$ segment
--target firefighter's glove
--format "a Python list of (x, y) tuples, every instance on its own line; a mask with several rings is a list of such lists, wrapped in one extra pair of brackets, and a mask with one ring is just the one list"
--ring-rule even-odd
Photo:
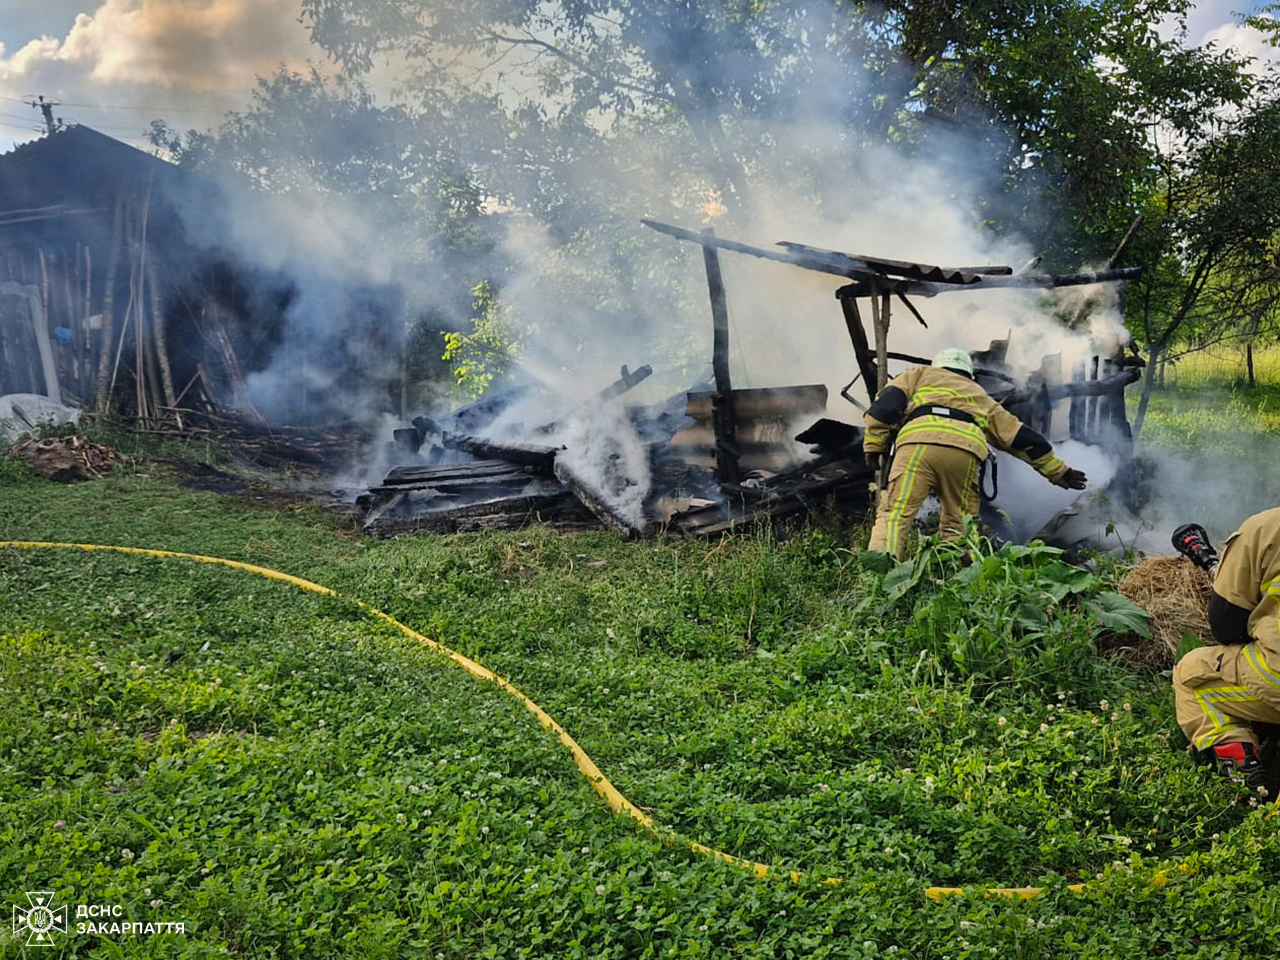
[(1075, 469), (1069, 469), (1053, 482), (1057, 485), (1066, 489), (1077, 490), (1081, 490), (1085, 489), (1087, 482), (1087, 477), (1083, 471)]
[(884, 453), (868, 451), (864, 453), (864, 459), (865, 465), (877, 475), (880, 473), (884, 459)]

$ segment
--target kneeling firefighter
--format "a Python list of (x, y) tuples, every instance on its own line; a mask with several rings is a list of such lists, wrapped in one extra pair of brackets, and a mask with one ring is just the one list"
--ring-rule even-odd
[(1247, 518), (1226, 542), (1220, 562), (1203, 529), (1194, 523), (1180, 527), (1173, 535), (1174, 547), (1214, 576), (1207, 614), (1215, 644), (1189, 650), (1174, 667), (1173, 682), (1177, 720), (1200, 760), (1215, 764), (1220, 771), (1263, 799), (1277, 800), (1277, 782), (1263, 762), (1256, 724), (1280, 725), (1280, 508), (1273, 508)]
[(1075, 490), (1085, 489), (1086, 475), (1059, 460), (1048, 441), (998, 404), (973, 378), (972, 360), (964, 349), (950, 348), (940, 351), (929, 366), (915, 367), (887, 382), (865, 415), (864, 455), (869, 466), (879, 471), (893, 439), (894, 451), (887, 486), (882, 490), (868, 549), (889, 552), (900, 559), (905, 551), (906, 533), (931, 490), (941, 502), (940, 533), (945, 540), (958, 538), (965, 515), (976, 515), (979, 508), (979, 470), (992, 445), (1022, 459), (1056, 485)]

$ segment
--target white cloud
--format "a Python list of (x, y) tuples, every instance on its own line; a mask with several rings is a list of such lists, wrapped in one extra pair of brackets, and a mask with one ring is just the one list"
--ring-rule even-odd
[(1252, 70), (1256, 73), (1262, 73), (1268, 66), (1280, 63), (1280, 50), (1268, 43), (1266, 35), (1251, 27), (1247, 27), (1234, 23), (1225, 23), (1209, 31), (1205, 36), (1203, 42), (1207, 44), (1211, 43), (1220, 50), (1233, 49), (1239, 54), (1253, 58)]
[(166, 110), (209, 110), (204, 117), (171, 116), (181, 126), (207, 126), (217, 121), (216, 112), (243, 107), (258, 76), (273, 74), (280, 65), (298, 66), (319, 55), (299, 21), (299, 0), (105, 0), (91, 13), (79, 13), (61, 38), (43, 35), (10, 51), (0, 44), (0, 97), (19, 99), (37, 92), (70, 104), (60, 111), (68, 122), (82, 122), (117, 136), (130, 129), (142, 130), (151, 118), (165, 115)]

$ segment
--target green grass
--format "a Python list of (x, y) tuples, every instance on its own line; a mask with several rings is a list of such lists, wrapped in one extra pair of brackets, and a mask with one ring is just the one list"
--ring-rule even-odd
[[(1169, 365), (1166, 374), (1166, 386), (1198, 388), (1207, 385), (1228, 386), (1247, 383), (1247, 361), (1244, 346), (1220, 345), (1190, 354)], [(1257, 385), (1280, 385), (1280, 344), (1254, 350), (1254, 372)]]
[[(211, 554), (282, 569), (366, 600), (510, 678), (568, 728), (622, 791), (668, 829), (738, 855), (807, 872), (800, 882), (768, 879), (660, 842), (606, 808), (560, 746), (517, 702), (346, 604), (221, 567), (98, 553), (0, 550), (0, 879), (16, 904), (23, 890), (57, 890), (59, 903), (121, 903), (132, 920), (184, 920), (187, 933), (135, 939), (71, 934), (57, 953), (0, 936), (4, 955), (328, 957), (855, 957), (1258, 956), (1274, 947), (1280, 851), (1278, 824), (1193, 768), (1175, 731), (1167, 682), (1097, 655), (1096, 579), (1064, 580), (1051, 554), (988, 557), (965, 573), (942, 552), (922, 554), (908, 576), (887, 582), (860, 565), (844, 540), (819, 531), (709, 543), (622, 542), (610, 534), (521, 533), (367, 541), (315, 507), (253, 504), (184, 489), (148, 463), (92, 483), (58, 486), (0, 460), (0, 538), (113, 543)], [(971, 895), (935, 904), (921, 892), (927, 884), (1046, 884), (1048, 893), (1028, 903)], [(1102, 875), (1086, 896), (1067, 892), (1065, 882)]]

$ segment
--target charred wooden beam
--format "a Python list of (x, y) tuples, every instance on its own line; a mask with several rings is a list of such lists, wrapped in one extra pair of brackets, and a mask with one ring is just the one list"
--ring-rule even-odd
[(642, 535), (646, 528), (638, 525), (610, 504), (606, 495), (577, 471), (566, 460), (557, 460), (554, 469), (556, 478), (566, 485), (588, 510), (607, 527), (625, 536), (630, 537)]
[(554, 463), (557, 453), (564, 448), (513, 441), (502, 442), (461, 434), (445, 432), (443, 442), (446, 447), (451, 446), (478, 457), (527, 466), (533, 472), (543, 476), (552, 476)]
[(735, 442), (736, 428), (729, 361), (729, 331), (727, 301), (713, 230), (707, 229), (702, 232), (702, 246), (713, 317), (713, 354), (712, 361), (716, 392), (713, 402), (713, 422), (716, 444), (716, 479), (723, 483), (736, 483), (740, 476), (737, 447)]
[(622, 367), (621, 376), (613, 383), (596, 394), (588, 403), (595, 405), (607, 402), (625, 393), (652, 375), (652, 366), (645, 364), (630, 372), (626, 366)]
[(868, 278), (839, 288), (836, 292), (837, 298), (864, 297), (872, 296), (873, 288), (881, 293), (909, 294), (928, 297), (943, 293), (1007, 288), (1042, 289), (1134, 280), (1141, 276), (1142, 268), (1124, 268), (1068, 275), (1032, 275), (992, 276), (980, 278), (979, 282), (963, 286), (951, 284), (883, 277), (875, 278), (875, 285)]
[[(1084, 379), (1084, 366), (1077, 366), (1076, 375), (1081, 378), (1070, 382), (1043, 386), (1035, 389), (1015, 390), (997, 397), (1001, 405), (1008, 406), (1035, 401), (1039, 398), (1046, 398), (1051, 403), (1067, 398), (1080, 399), (1115, 394), (1141, 378), (1141, 370), (1137, 367), (1129, 367), (1114, 375), (1100, 379)], [(1084, 431), (1084, 423), (1076, 424), (1079, 433)], [(1072, 414), (1078, 417), (1084, 417), (1083, 411)]]
[(869, 269), (854, 270), (847, 266), (833, 263), (828, 259), (802, 254), (769, 250), (716, 237), (706, 238), (701, 233), (643, 218), (641, 223), (659, 232), (687, 241), (799, 267), (853, 279), (872, 276), (874, 272)]
[(481, 460), (458, 464), (421, 466), (413, 465), (396, 467), (389, 471), (382, 482), (382, 486), (421, 486), (434, 485), (441, 482), (466, 482), (477, 484), (508, 481), (528, 482), (533, 477), (524, 468), (503, 460)]
[(856, 361), (870, 401), (874, 401), (876, 394), (877, 374), (874, 360), (855, 298), (851, 297), (840, 297), (840, 303), (854, 350)]

